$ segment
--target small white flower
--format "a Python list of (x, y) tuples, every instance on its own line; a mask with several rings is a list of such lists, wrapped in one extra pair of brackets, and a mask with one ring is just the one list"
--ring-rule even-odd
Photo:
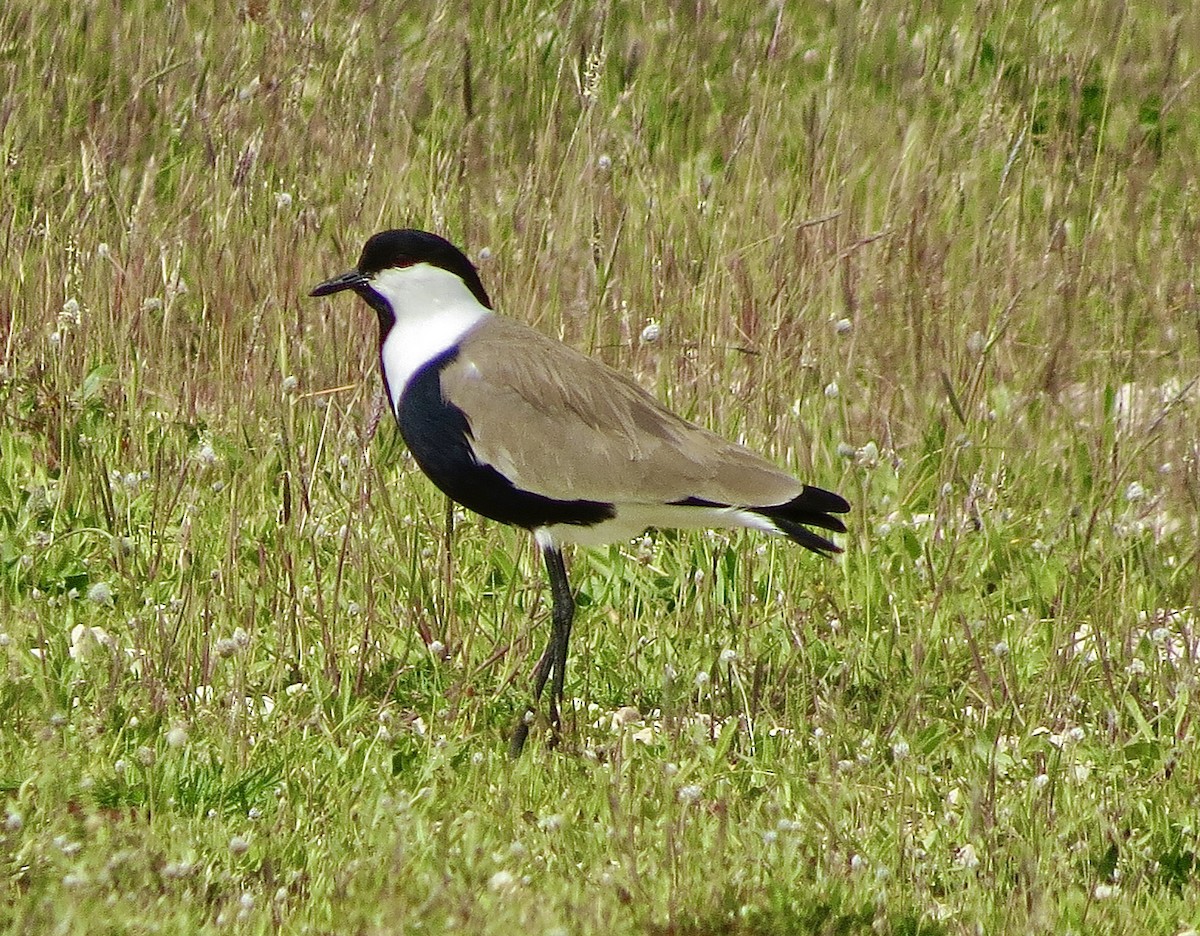
[(115, 640), (102, 628), (79, 624), (73, 627), (70, 636), (69, 656), (73, 659), (82, 662), (90, 660), (100, 648), (111, 649), (116, 646)]
[(856, 853), (850, 857), (850, 867), (852, 871), (859, 872), (866, 868), (868, 863), (862, 856)]
[(1008, 657), (1010, 649), (1006, 641), (1000, 640), (992, 648), (994, 655), (1000, 658)]
[(445, 657), (446, 649), (445, 645), (440, 640), (432, 640), (428, 646), (428, 650), (433, 657), (440, 660)]
[(277, 210), (285, 210), (291, 207), (293, 202), (293, 197), (291, 193), (286, 191), (281, 191), (276, 193), (275, 198), (275, 202)]
[(97, 256), (101, 259), (105, 259), (106, 260), (111, 258), (111, 250), (109, 244), (104, 242), (102, 242), (97, 245), (96, 252)]
[(967, 348), (970, 353), (976, 355), (981, 354), (985, 349), (987, 345), (987, 338), (982, 332), (977, 330), (970, 335), (967, 340)]
[(242, 646), (235, 636), (231, 638), (222, 638), (217, 641), (215, 648), (217, 655), (221, 658), (229, 658), (238, 654), (241, 650)]
[(479, 766), (483, 763), (485, 758), (482, 752), (477, 751), (472, 753), (470, 760), (473, 766)]
[(167, 732), (166, 739), (168, 746), (175, 748), (181, 748), (187, 743), (188, 737), (186, 728), (180, 725), (175, 725)]
[(293, 375), (289, 375), (284, 377), (281, 383), (281, 387), (284, 394), (291, 394), (295, 392), (298, 386), (298, 379)]
[(910, 751), (909, 743), (905, 739), (900, 739), (893, 743), (891, 747), (893, 758), (898, 761), (906, 759), (909, 755)]
[(844, 459), (854, 458), (856, 455), (856, 449), (852, 446), (843, 442), (837, 445), (836, 450), (838, 456)]
[(22, 815), (11, 808), (7, 813), (5, 818), (4, 827), (8, 832), (19, 832), (23, 827), (24, 821)]
[(873, 468), (878, 464), (879, 456), (879, 450), (877, 445), (874, 441), (870, 441), (855, 452), (855, 456), (856, 462), (859, 466), (867, 468)]
[(564, 817), (558, 813), (540, 817), (537, 823), (539, 829), (548, 832), (556, 832), (560, 830), (564, 823)]
[(837, 334), (843, 336), (847, 335), (853, 330), (853, 322), (848, 318), (840, 318), (834, 322), (834, 329)]
[(601, 154), (597, 160), (597, 166), (600, 171), (605, 172), (610, 171), (612, 164), (612, 159), (606, 154)]
[(228, 847), (230, 852), (235, 856), (244, 854), (250, 849), (250, 843), (247, 837), (236, 835), (230, 839)]
[(76, 326), (80, 324), (81, 318), (81, 306), (77, 299), (72, 297), (66, 300), (62, 308), (58, 317), (58, 322), (60, 326)]
[(824, 388), (824, 395), (830, 399), (834, 399), (838, 397), (840, 392), (839, 387), (836, 381), (828, 383)]
[(512, 873), (506, 870), (501, 870), (496, 872), (489, 878), (488, 885), (490, 890), (497, 893), (509, 890), (516, 884), (516, 878)]
[(1103, 884), (1097, 884), (1093, 891), (1093, 897), (1098, 901), (1108, 899), (1116, 894), (1119, 888), (1113, 885)]
[(113, 601), (113, 593), (110, 585), (106, 582), (96, 582), (91, 585), (88, 590), (87, 595), (88, 600), (95, 604), (107, 605), (111, 605)]
[(202, 467), (210, 467), (216, 464), (217, 458), (215, 451), (210, 443), (204, 443), (197, 451), (195, 455), (195, 459)]
[(738, 657), (737, 652), (731, 648), (727, 648), (722, 650), (719, 657), (720, 663), (728, 665), (736, 662)]
[(970, 842), (960, 847), (956, 852), (955, 860), (958, 865), (965, 869), (973, 869), (979, 866), (979, 859), (975, 848)]
[(695, 676), (694, 680), (696, 687), (702, 689), (707, 686), (710, 680), (709, 674), (705, 671), (699, 671)]
[(661, 325), (656, 321), (653, 320), (646, 324), (641, 333), (641, 341), (644, 343), (653, 343), (659, 340), (661, 336)]
[(1146, 497), (1147, 492), (1144, 486), (1139, 481), (1133, 481), (1127, 487), (1125, 493), (1125, 499), (1130, 502), (1136, 502), (1142, 500)]
[(1126, 666), (1126, 672), (1132, 676), (1140, 676), (1146, 674), (1147, 668), (1144, 662), (1140, 659), (1135, 658)]
[(703, 792), (701, 786), (694, 784), (690, 784), (682, 787), (678, 790), (677, 796), (680, 802), (687, 804), (696, 802), (701, 796)]

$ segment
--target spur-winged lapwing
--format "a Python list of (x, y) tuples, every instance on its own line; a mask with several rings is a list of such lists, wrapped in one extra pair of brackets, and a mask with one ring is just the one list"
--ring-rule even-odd
[[(474, 267), (461, 251), (438, 235), (415, 230), (389, 230), (368, 239), (356, 268), (314, 287), (312, 297), (349, 290), (358, 294), (379, 316), (381, 373), (402, 437), (422, 471), (451, 499), (485, 517), (531, 530), (543, 554), (552, 592), (552, 632), (533, 673), (534, 706), (551, 676), (550, 720), (557, 732), (574, 605), (561, 550), (563, 544), (597, 545), (632, 538), (648, 528), (753, 528), (785, 536), (823, 555), (841, 551), (837, 545), (805, 527), (846, 532), (837, 515), (850, 509), (838, 494), (803, 484), (753, 452), (674, 415), (628, 377), (519, 322), (497, 315)], [(522, 750), (533, 714), (532, 706), (518, 725), (510, 746), (514, 755)]]

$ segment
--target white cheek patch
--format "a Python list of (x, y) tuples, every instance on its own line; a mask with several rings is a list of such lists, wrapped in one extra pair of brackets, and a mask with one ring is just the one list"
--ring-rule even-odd
[(381, 362), (390, 392), (394, 411), (406, 386), (418, 370), (430, 361), (456, 346), (471, 329), (491, 314), (476, 298), (457, 275), (427, 264), (418, 264), (411, 267), (383, 270), (371, 279), (371, 288), (387, 301), (395, 316), (395, 323), (382, 342)]

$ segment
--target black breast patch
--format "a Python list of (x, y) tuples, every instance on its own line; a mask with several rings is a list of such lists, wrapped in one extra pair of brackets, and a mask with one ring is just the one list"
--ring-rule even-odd
[(616, 516), (613, 504), (589, 500), (560, 500), (520, 489), (492, 466), (477, 461), (470, 445), (471, 432), (469, 419), (463, 411), (443, 398), (440, 379), (442, 370), (456, 359), (459, 349), (455, 347), (434, 358), (416, 372), (402, 392), (397, 409), (397, 420), (402, 437), (423, 472), (451, 499), (471, 510), (493, 520), (529, 529), (556, 524), (591, 526)]

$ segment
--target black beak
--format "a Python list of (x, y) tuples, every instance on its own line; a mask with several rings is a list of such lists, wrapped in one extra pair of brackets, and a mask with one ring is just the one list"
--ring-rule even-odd
[(312, 289), (309, 295), (315, 297), (330, 295), (346, 290), (354, 290), (366, 284), (368, 280), (358, 270), (354, 269), (322, 282)]

